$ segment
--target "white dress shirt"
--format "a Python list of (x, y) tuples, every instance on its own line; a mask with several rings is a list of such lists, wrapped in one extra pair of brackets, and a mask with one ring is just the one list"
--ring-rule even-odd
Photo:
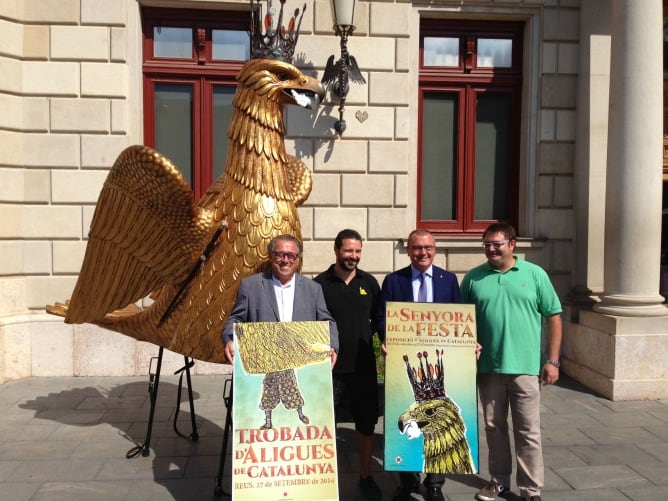
[(283, 284), (273, 276), (272, 279), (279, 312), (279, 317), (281, 322), (288, 322), (292, 321), (293, 307), (294, 303), (295, 281), (294, 275), (288, 283)]

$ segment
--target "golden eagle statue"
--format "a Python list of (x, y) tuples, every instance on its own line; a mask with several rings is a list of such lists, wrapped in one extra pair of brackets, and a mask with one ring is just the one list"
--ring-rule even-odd
[(410, 367), (408, 357), (404, 355), (409, 380), (413, 389), (415, 400), (398, 419), (399, 432), (407, 434), (411, 439), (423, 433), (424, 473), (459, 474), (470, 474), (475, 472), (473, 459), (470, 447), (466, 437), (466, 426), (461, 414), (459, 406), (445, 394), (443, 364), (442, 360), (443, 352), (436, 349), (436, 364), (429, 363), (427, 352), (418, 353), (419, 365), (417, 370)]
[[(176, 167), (165, 157), (145, 146), (132, 146), (123, 151), (113, 165), (103, 186), (92, 221), (84, 261), (70, 301), (46, 307), (48, 312), (63, 316), (68, 323), (92, 323), (200, 360), (219, 363), (226, 362), (221, 335), (223, 324), (233, 306), (240, 279), (262, 269), (267, 261), (267, 242), (281, 234), (290, 234), (302, 240), (297, 207), (307, 199), (311, 189), (311, 175), (305, 164), (285, 152), (283, 111), (286, 104), (314, 107), (323, 99), (325, 90), (318, 80), (306, 75), (287, 61), (292, 57), (299, 29), (295, 24), (298, 8), (286, 29), (281, 26), (283, 9), (282, 5), (277, 29), (272, 28), (271, 12), (264, 19), (264, 34), (256, 9), (251, 9), (251, 59), (245, 63), (237, 77), (238, 85), (233, 102), (234, 112), (228, 132), (229, 144), (224, 175), (213, 183), (199, 202), (194, 203), (192, 191)], [(146, 309), (134, 304), (151, 292), (154, 302)]]

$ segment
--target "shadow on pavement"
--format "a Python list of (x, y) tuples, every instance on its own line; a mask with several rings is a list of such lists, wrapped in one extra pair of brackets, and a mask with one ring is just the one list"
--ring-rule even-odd
[[(34, 411), (34, 418), (65, 424), (63, 436), (70, 440), (83, 442), (74, 449), (79, 457), (98, 460), (103, 459), (104, 463), (94, 480), (131, 484), (130, 489), (137, 489), (136, 496), (141, 499), (165, 499), (165, 488), (174, 500), (214, 499), (215, 480), (220, 462), (224, 417), (219, 424), (197, 415), (197, 401), (201, 396), (194, 391), (196, 432), (194, 436), (186, 388), (180, 394), (180, 405), (177, 409), (178, 385), (163, 380), (159, 383), (148, 455), (137, 454), (127, 458), (123, 447), (129, 452), (145, 443), (147, 434), (150, 406), (150, 397), (147, 382), (132, 382), (111, 387), (91, 386), (69, 389), (34, 398), (19, 404), (20, 408)], [(69, 431), (68, 427), (99, 427), (101, 432)], [(223, 489), (229, 489), (231, 461), (227, 461)], [(174, 429), (174, 413), (178, 413), (176, 427), (183, 436), (179, 436)], [(109, 425), (113, 430), (106, 429), (101, 425)]]

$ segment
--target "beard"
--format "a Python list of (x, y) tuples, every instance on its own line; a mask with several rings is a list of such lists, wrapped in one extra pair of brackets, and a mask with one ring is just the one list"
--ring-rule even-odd
[(352, 271), (356, 270), (359, 260), (339, 258), (337, 258), (337, 263), (340, 268), (347, 271)]

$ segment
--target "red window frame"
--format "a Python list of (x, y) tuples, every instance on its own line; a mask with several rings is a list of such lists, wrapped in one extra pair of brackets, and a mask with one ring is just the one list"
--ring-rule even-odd
[[(142, 22), (144, 141), (147, 146), (155, 147), (155, 116), (154, 105), (156, 84), (187, 84), (193, 86), (193, 137), (192, 179), (193, 189), (196, 199), (200, 198), (213, 182), (213, 85), (222, 85), (236, 87), (236, 77), (245, 61), (213, 59), (212, 29), (248, 30), (250, 15), (249, 11), (153, 8), (148, 7), (141, 10)], [(191, 58), (155, 57), (153, 36), (154, 28), (159, 26), (193, 28), (193, 50)]]
[[(482, 232), (493, 220), (474, 219), (475, 187), (476, 105), (478, 93), (502, 93), (510, 96), (511, 110), (509, 127), (510, 139), (508, 158), (507, 203), (505, 220), (517, 225), (518, 216), (520, 119), (521, 109), (523, 22), (490, 22), (432, 19), (422, 19), (420, 29), (420, 48), (418, 126), (419, 146), (418, 150), (417, 227), (439, 234), (474, 234)], [(422, 191), (423, 170), (424, 110), (425, 94), (441, 92), (458, 95), (456, 126), (455, 186), (453, 192), (456, 197), (454, 218), (450, 220), (425, 219), (422, 214), (423, 196), (429, 196)], [(455, 67), (424, 66), (424, 37), (450, 37), (459, 39), (459, 64)], [(477, 42), (478, 38), (491, 38), (512, 39), (511, 68), (477, 67)]]

